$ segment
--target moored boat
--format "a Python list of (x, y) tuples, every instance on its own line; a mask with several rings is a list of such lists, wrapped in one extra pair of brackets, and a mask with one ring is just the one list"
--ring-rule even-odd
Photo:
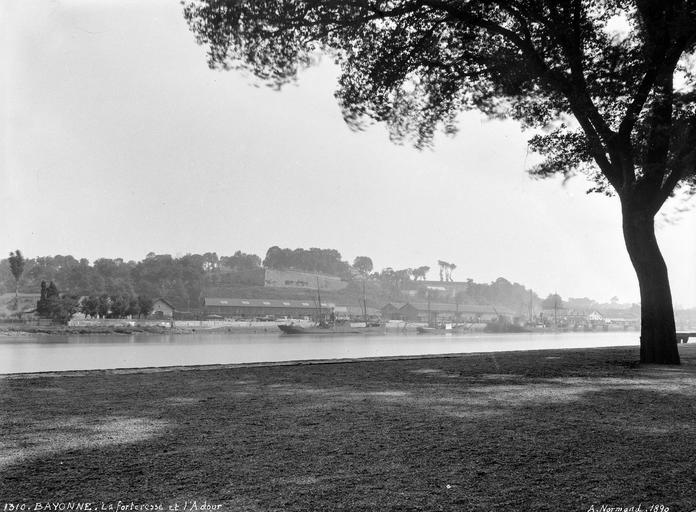
[(446, 334), (463, 333), (472, 330), (471, 328), (473, 324), (453, 324), (439, 327), (431, 326), (417, 326), (415, 331), (419, 334)]
[(379, 334), (384, 332), (384, 326), (375, 326), (353, 327), (349, 325), (333, 325), (305, 327), (296, 325), (284, 325), (280, 324), (278, 327), (284, 334), (295, 335), (338, 335), (361, 334)]
[[(363, 280), (363, 315), (364, 321), (357, 325), (353, 325), (346, 319), (337, 319), (333, 311), (328, 317), (323, 315), (320, 306), (318, 313), (318, 323), (313, 326), (303, 326), (292, 324), (279, 324), (278, 327), (284, 334), (293, 335), (347, 335), (384, 334), (386, 331), (386, 326), (380, 322), (376, 323), (371, 323), (368, 318), (365, 291), (365, 285)], [(320, 287), (317, 280), (317, 303), (321, 305)]]

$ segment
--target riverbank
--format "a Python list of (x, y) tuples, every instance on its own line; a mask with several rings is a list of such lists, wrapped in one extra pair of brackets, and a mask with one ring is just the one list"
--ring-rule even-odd
[[(174, 326), (153, 324), (149, 325), (130, 325), (126, 324), (108, 325), (78, 325), (74, 326), (58, 325), (0, 324), (0, 336), (64, 335), (108, 335), (112, 334), (121, 335), (150, 334), (180, 334), (203, 333), (219, 334), (224, 333), (249, 334), (263, 334), (279, 332), (277, 324), (270, 322), (254, 322), (220, 323), (220, 325), (195, 325), (201, 322), (184, 322)], [(560, 332), (575, 332), (566, 330), (562, 331), (550, 329), (536, 330), (515, 330), (505, 331), (506, 334), (522, 333), (551, 334), (556, 334)], [(413, 324), (400, 328), (385, 328), (385, 333), (402, 333), (416, 334), (418, 324)], [(490, 331), (481, 329), (457, 334), (477, 334), (484, 333), (489, 334), (503, 331)], [(622, 328), (621, 332), (639, 332), (637, 331), (625, 331)], [(438, 334), (446, 334), (444, 331)]]
[(171, 326), (167, 324), (163, 325), (154, 324), (146, 325), (130, 325), (126, 323), (113, 325), (47, 325), (13, 324), (0, 325), (0, 336), (62, 335), (96, 335), (119, 334), (127, 335), (142, 334), (176, 334), (209, 333), (217, 334), (226, 333), (252, 334), (257, 333), (280, 332), (275, 323), (260, 323), (240, 322), (236, 324), (208, 325), (195, 325), (201, 322), (180, 322), (181, 325)]
[(11, 325), (6, 325), (0, 326), (0, 336), (22, 336), (45, 335), (105, 335), (162, 334), (188, 334), (196, 331), (194, 329), (152, 325), (153, 326), (130, 326), (126, 325), (110, 326), (82, 326), (48, 325), (44, 326), (23, 324)]
[(638, 366), (638, 348), (558, 350), (282, 366), (203, 367), (192, 371), (125, 370), (0, 377), (1, 436), (0, 501), (28, 503), (80, 501), (170, 505), (204, 501), (220, 510), (483, 510), (586, 511), (591, 507), (663, 505), (676, 512), (696, 509), (696, 442), (696, 347), (681, 345), (681, 367)]
[(53, 325), (39, 326), (18, 324), (18, 325), (0, 326), (0, 336), (64, 335), (139, 335), (154, 334), (158, 335), (169, 334), (209, 333), (213, 334), (230, 333), (248, 334), (261, 333), (273, 333), (280, 332), (276, 325), (271, 325), (258, 327), (238, 326), (194, 327), (176, 327), (153, 325), (137, 325), (133, 326), (127, 325), (102, 326), (98, 325), (78, 326)]

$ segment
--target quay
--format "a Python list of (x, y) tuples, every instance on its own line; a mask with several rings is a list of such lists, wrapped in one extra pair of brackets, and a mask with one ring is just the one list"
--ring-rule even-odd
[(677, 331), (676, 335), (677, 337), (677, 342), (680, 343), (687, 343), (690, 336), (691, 337), (696, 337), (696, 332), (692, 331), (690, 332), (686, 332), (682, 331), (682, 332)]

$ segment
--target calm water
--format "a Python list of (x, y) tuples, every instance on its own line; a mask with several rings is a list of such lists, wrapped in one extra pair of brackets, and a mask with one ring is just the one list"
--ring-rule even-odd
[(368, 357), (506, 351), (557, 348), (575, 348), (609, 346), (638, 346), (638, 332), (593, 333), (414, 335), (392, 334), (377, 336), (361, 336), (299, 337), (276, 334), (215, 334), (115, 336), (85, 336), (0, 337), (0, 373), (19, 373), (48, 371), (193, 365)]

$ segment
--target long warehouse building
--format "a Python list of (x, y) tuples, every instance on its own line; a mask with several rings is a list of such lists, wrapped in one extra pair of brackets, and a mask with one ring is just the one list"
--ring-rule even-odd
[[(282, 317), (303, 317), (316, 315), (320, 309), (316, 301), (275, 299), (252, 299), (230, 298), (206, 298), (204, 300), (206, 314), (216, 314), (224, 317), (235, 318), (254, 318), (267, 316)], [(332, 303), (321, 302), (322, 313), (329, 313), (336, 306)]]

